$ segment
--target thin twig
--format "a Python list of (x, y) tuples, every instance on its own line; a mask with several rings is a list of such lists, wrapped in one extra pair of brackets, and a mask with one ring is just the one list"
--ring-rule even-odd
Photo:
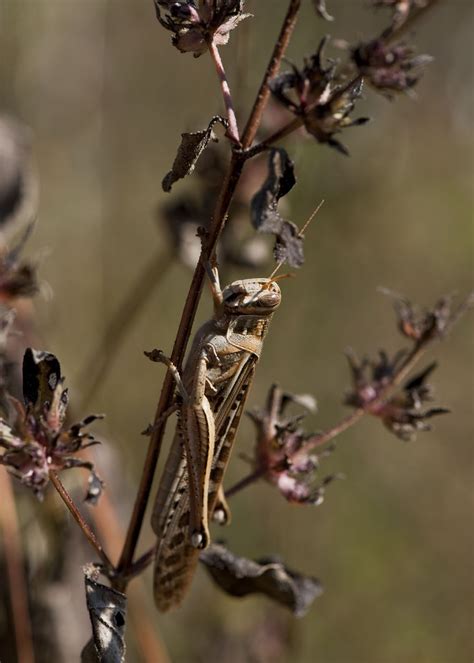
[(240, 140), (237, 120), (231, 93), (224, 66), (218, 49), (212, 40), (211, 40), (208, 45), (210, 53), (214, 63), (220, 83), (229, 126), (227, 132), (228, 137), (235, 143), (239, 145), (240, 144)]
[(93, 532), (79, 511), (76, 505), (59, 478), (58, 474), (54, 471), (50, 471), (49, 478), (73, 517), (80, 527), (88, 541), (95, 550), (105, 566), (105, 570), (109, 571), (113, 570), (113, 566), (109, 558)]
[(248, 121), (244, 130), (242, 140), (243, 150), (250, 147), (255, 137), (261, 122), (262, 116), (270, 95), (269, 82), (278, 72), (296, 23), (297, 17), (301, 4), (301, 0), (291, 0), (276, 43), (257, 95), (255, 102)]
[[(217, 242), (225, 224), (227, 213), (243, 168), (245, 157), (241, 154), (234, 152), (226, 172), (210, 226), (207, 240), (203, 245), (200, 259), (197, 264), (184, 306), (171, 356), (172, 362), (180, 371), (202, 291), (205, 274), (205, 264), (213, 258)], [(165, 377), (155, 416), (155, 424), (150, 440), (142, 474), (117, 571), (117, 576), (113, 586), (123, 591), (127, 584), (126, 575), (133, 559), (143, 521), (162, 444), (166, 423), (162, 421), (162, 415), (172, 405), (175, 383), (169, 370)], [(296, 16), (300, 5), (300, 0), (291, 0), (280, 35), (246, 126), (245, 136), (242, 142), (244, 150), (252, 142), (261, 120), (263, 111), (268, 97), (268, 81), (278, 70), (296, 20)]]
[(245, 157), (248, 159), (253, 157), (270, 148), (272, 145), (298, 130), (305, 123), (301, 117), (296, 117), (293, 119), (267, 138), (258, 143), (254, 146), (248, 149), (245, 153)]
[(5, 469), (0, 467), (0, 528), (3, 534), (2, 540), (8, 578), (9, 592), (14, 629), (15, 647), (17, 660), (23, 663), (34, 663), (34, 654), (31, 623), (28, 605), (28, 588), (25, 575), (23, 554), (17, 514), (11, 481)]
[(227, 499), (231, 497), (245, 488), (255, 482), (263, 476), (266, 471), (262, 468), (258, 468), (240, 480), (236, 483), (229, 489), (224, 492)]

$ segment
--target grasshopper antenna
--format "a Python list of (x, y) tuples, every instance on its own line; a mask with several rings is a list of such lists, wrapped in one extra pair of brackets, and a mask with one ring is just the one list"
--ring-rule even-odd
[[(318, 213), (325, 201), (322, 199), (320, 203), (316, 207), (302, 227), (298, 234), (298, 238), (304, 238), (304, 233), (314, 218)], [(284, 274), (275, 277), (275, 276), (285, 262), (286, 261), (282, 260), (277, 265), (273, 271), (268, 278), (268, 282), (280, 280), (284, 278), (292, 277), (295, 275), (292, 273)]]

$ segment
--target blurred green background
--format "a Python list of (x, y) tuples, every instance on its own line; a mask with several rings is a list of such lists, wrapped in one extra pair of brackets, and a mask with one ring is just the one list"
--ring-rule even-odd
[[(155, 615), (150, 590), (146, 606), (174, 661), (281, 661), (333, 663), (453, 663), (473, 661), (473, 580), (472, 321), (467, 316), (447, 341), (433, 350), (441, 365), (433, 379), (440, 403), (453, 412), (435, 421), (435, 430), (405, 445), (372, 420), (366, 420), (340, 438), (337, 450), (322, 470), (345, 472), (347, 479), (333, 485), (320, 508), (290, 506), (270, 485), (255, 486), (232, 499), (233, 523), (225, 535), (234, 551), (250, 556), (278, 553), (294, 568), (320, 578), (326, 591), (300, 621), (262, 599), (233, 600), (219, 593), (201, 570), (181, 611), (163, 617)], [(181, 131), (201, 129), (222, 108), (214, 73), (207, 56), (196, 60), (171, 48), (168, 35), (156, 22), (151, 0), (0, 0), (0, 111), (17, 117), (32, 129), (35, 160), (41, 183), (40, 219), (28, 252), (42, 255), (40, 274), (52, 294), (37, 300), (37, 326), (47, 348), (60, 357), (74, 403), (89, 386), (80, 376), (116, 308), (153, 255), (169, 256), (168, 238), (154, 219), (157, 206), (170, 199), (159, 184), (171, 164)], [(428, 307), (441, 295), (456, 291), (464, 295), (472, 286), (473, 135), (472, 130), (473, 5), (470, 0), (444, 0), (415, 30), (419, 50), (436, 56), (417, 89), (418, 98), (399, 97), (391, 103), (367, 89), (356, 115), (370, 114), (374, 121), (342, 136), (352, 155), (350, 160), (310, 140), (293, 139), (285, 144), (295, 161), (298, 183), (289, 197), (291, 219), (301, 224), (323, 197), (326, 202), (306, 239), (306, 264), (296, 277), (282, 283), (284, 299), (269, 336), (250, 399), (251, 406), (262, 403), (269, 385), (275, 381), (290, 391), (314, 393), (320, 412), (306, 422), (310, 430), (329, 427), (346, 413), (340, 402), (350, 379), (342, 352), (349, 344), (362, 354), (384, 348), (393, 351), (404, 344), (396, 332), (391, 302), (375, 291), (382, 284)], [(143, 358), (143, 350), (156, 346), (170, 351), (191, 274), (176, 261), (165, 273), (132, 326), (89, 410), (108, 413), (100, 432), (121, 452), (121, 491), (131, 498), (147, 445), (139, 433), (153, 416), (164, 370)], [(287, 3), (269, 0), (247, 4), (255, 16), (222, 52), (240, 109), (249, 109)], [(326, 31), (351, 42), (374, 35), (388, 16), (370, 11), (365, 0), (327, 0), (336, 22), (323, 24), (306, 1), (288, 56), (296, 62), (313, 51)], [(238, 435), (237, 450), (251, 452), (253, 428), (245, 420)], [(228, 486), (248, 471), (235, 452), (226, 480)], [(236, 69), (237, 53), (245, 53), (245, 81)], [(129, 661), (143, 660), (131, 636)], [(206, 294), (198, 317), (205, 319), (211, 308)], [(153, 542), (147, 522), (140, 550)], [(177, 183), (172, 197), (193, 185), (190, 181)], [(251, 270), (233, 270), (230, 278), (253, 275)], [(83, 611), (82, 597), (73, 597)]]

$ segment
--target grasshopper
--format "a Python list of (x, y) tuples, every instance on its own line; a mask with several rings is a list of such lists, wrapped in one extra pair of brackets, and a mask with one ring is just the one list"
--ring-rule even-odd
[(177, 382), (180, 399), (177, 429), (159, 486), (152, 516), (152, 527), (158, 538), (155, 560), (154, 579), (155, 602), (159, 610), (165, 611), (180, 604), (192, 580), (201, 550), (209, 544), (209, 516), (222, 524), (229, 521), (230, 515), (223, 493), (222, 482), (236, 433), (270, 321), (281, 300), (280, 288), (273, 278), (260, 278), (235, 281), (221, 291), (217, 270), (210, 270), (210, 280), (214, 303), (214, 316), (200, 328), (196, 334), (182, 375), (159, 350), (149, 354), (151, 358), (166, 364)]

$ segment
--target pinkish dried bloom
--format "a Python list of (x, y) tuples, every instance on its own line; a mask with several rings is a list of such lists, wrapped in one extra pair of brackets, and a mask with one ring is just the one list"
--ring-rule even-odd
[(179, 2), (174, 2), (167, 0), (155, 0), (155, 8), (158, 21), (168, 30), (173, 32), (172, 44), (182, 52), (192, 52), (196, 58), (205, 53), (211, 41), (216, 46), (228, 44), (230, 33), (239, 23), (251, 15), (243, 13), (244, 0), (186, 0)]
[(88, 501), (96, 502), (103, 483), (94, 471), (93, 464), (77, 457), (76, 453), (99, 442), (90, 434), (84, 433), (83, 429), (101, 416), (92, 415), (66, 429), (64, 425), (68, 401), (67, 389), (63, 388), (64, 379), (60, 375), (60, 366), (55, 356), (50, 353), (26, 349), (23, 367), (24, 382), (23, 386), (25, 405), (10, 396), (11, 412), (10, 421), (0, 419), (0, 449), (4, 450), (0, 457), (0, 463), (4, 466), (25, 485), (32, 489), (39, 498), (43, 497), (44, 491), (49, 482), (49, 471), (59, 471), (75, 467), (83, 467), (90, 471)]
[(284, 497), (291, 503), (320, 505), (324, 499), (325, 488), (337, 475), (328, 476), (318, 483), (317, 476), (320, 458), (332, 452), (332, 447), (317, 455), (308, 450), (307, 441), (313, 436), (307, 434), (299, 425), (305, 415), (284, 416), (288, 404), (295, 403), (310, 411), (315, 409), (315, 400), (309, 395), (300, 396), (282, 392), (277, 386), (273, 384), (268, 396), (266, 406), (260, 410), (255, 410), (249, 413), (257, 429), (257, 438), (253, 463), (255, 467), (268, 482), (276, 486)]

